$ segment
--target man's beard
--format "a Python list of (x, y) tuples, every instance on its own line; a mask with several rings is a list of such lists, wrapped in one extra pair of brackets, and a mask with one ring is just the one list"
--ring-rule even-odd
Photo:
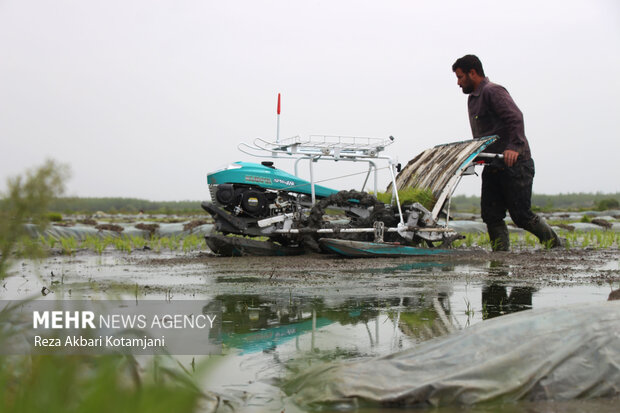
[(469, 85), (464, 85), (462, 88), (462, 92), (465, 94), (471, 94), (474, 90), (474, 88), (472, 84), (467, 84)]

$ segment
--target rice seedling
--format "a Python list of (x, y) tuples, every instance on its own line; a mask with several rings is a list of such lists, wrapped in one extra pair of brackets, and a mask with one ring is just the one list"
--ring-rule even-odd
[(95, 241), (95, 237), (92, 236), (92, 235), (88, 235), (81, 241), (80, 246), (80, 248), (93, 249)]
[(180, 236), (178, 237), (173, 235), (168, 238), (168, 246), (169, 250), (174, 251), (176, 251), (179, 247)]
[(574, 231), (572, 232), (566, 232), (562, 233), (562, 237), (563, 235), (567, 241), (567, 243), (569, 243), (573, 245), (576, 245), (578, 240), (578, 233)]
[(601, 232), (602, 231), (597, 230), (594, 235), (594, 236), (596, 240), (595, 248), (599, 248), (602, 247), (603, 241), (603, 236)]
[(491, 241), (489, 235), (486, 233), (482, 233), (484, 234), (480, 234), (478, 241), (478, 245), (482, 247), (491, 247)]
[(94, 250), (98, 255), (102, 255), (106, 247), (104, 240), (98, 239), (97, 240), (94, 245)]
[(73, 255), (73, 254), (78, 247), (76, 239), (72, 237), (61, 237), (60, 242), (63, 254), (68, 255)]
[(123, 252), (131, 253), (132, 249), (131, 241), (126, 237), (116, 237), (118, 238), (114, 238), (114, 242), (113, 243), (115, 248), (120, 251)]
[(468, 326), (470, 325), (475, 314), (475, 312), (471, 303), (466, 297), (464, 297), (465, 305), (465, 310), (464, 312), (467, 317), (467, 321), (466, 321), (465, 325)]
[[(415, 188), (407, 188), (399, 191), (398, 192), (399, 199), (401, 204), (410, 204), (418, 202), (430, 211), (434, 207), (436, 200), (429, 189)], [(386, 204), (391, 204), (392, 192), (377, 193), (377, 199)]]
[(465, 244), (468, 248), (472, 246), (474, 242), (474, 234), (470, 233), (469, 233), (465, 235), (465, 239), (464, 242)]
[(185, 253), (192, 251), (201, 249), (202, 245), (203, 243), (204, 245), (204, 238), (200, 237), (195, 234), (192, 234), (187, 236), (183, 239), (183, 243), (182, 248)]
[(147, 241), (144, 237), (132, 235), (132, 236), (128, 237), (134, 249), (142, 249), (147, 245)]
[(590, 233), (587, 232), (583, 234), (582, 238), (581, 247), (584, 248), (588, 248), (588, 247), (591, 243)]
[(537, 238), (533, 235), (528, 232), (526, 232), (524, 238), (525, 244), (526, 246), (534, 248), (535, 247), (537, 242)]
[(475, 313), (475, 312), (471, 303), (467, 298), (464, 298), (466, 308), (465, 310), (465, 314), (469, 317), (474, 315)]
[(114, 243), (115, 238), (109, 235), (103, 239), (103, 241), (104, 249), (111, 245), (115, 244)]
[(150, 241), (149, 242), (149, 247), (154, 251), (157, 253), (160, 253), (161, 249), (161, 238), (159, 237), (151, 237)]
[(489, 241), (489, 245), (490, 244), (493, 251), (497, 250), (500, 246), (501, 244), (502, 246), (502, 241), (499, 239), (497, 239), (493, 241)]
[(616, 234), (610, 231), (603, 231), (602, 238), (601, 247), (606, 249), (609, 248), (613, 247), (615, 241), (616, 235)]
[(104, 239), (96, 236), (91, 235), (87, 235), (81, 245), (82, 248), (87, 248), (95, 252), (99, 255), (102, 255), (103, 251), (106, 246)]
[(51, 249), (56, 245), (57, 241), (54, 237), (50, 236), (46, 237), (42, 235), (40, 235), (39, 238), (39, 242), (47, 247)]
[(162, 248), (169, 248), (170, 240), (167, 236), (166, 236), (159, 238), (159, 247)]
[(541, 243), (544, 249), (548, 250), (552, 249), (555, 243), (555, 240), (553, 239), (548, 239), (550, 240), (541, 241)]
[(509, 236), (510, 245), (514, 248), (514, 247), (521, 246), (521, 239), (518, 233), (510, 233)]

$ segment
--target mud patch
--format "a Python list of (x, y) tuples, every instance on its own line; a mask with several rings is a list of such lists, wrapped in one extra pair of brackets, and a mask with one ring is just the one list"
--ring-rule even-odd
[(123, 231), (124, 227), (114, 224), (99, 224), (101, 225), (96, 225), (95, 228), (100, 231), (105, 230), (113, 231), (119, 233)]

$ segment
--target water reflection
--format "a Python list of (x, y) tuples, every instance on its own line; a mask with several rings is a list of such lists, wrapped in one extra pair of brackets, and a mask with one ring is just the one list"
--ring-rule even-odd
[(502, 315), (532, 308), (532, 297), (536, 289), (532, 287), (514, 287), (510, 288), (496, 283), (491, 283), (482, 287), (482, 311), (483, 319), (490, 319)]
[(514, 286), (512, 287), (492, 281), (496, 277), (505, 277), (510, 276), (510, 268), (500, 261), (491, 260), (489, 266), (489, 280), (482, 287), (482, 319), (490, 319), (502, 315), (516, 312), (532, 308), (532, 298), (537, 289), (529, 286)]
[[(220, 389), (227, 391), (238, 388), (253, 395), (255, 406), (271, 407), (260, 411), (281, 411), (277, 389), (267, 387), (274, 377), (279, 377), (289, 370), (302, 370), (321, 361), (368, 358), (414, 348), (422, 342), (445, 335), (480, 321), (535, 307), (546, 307), (565, 304), (568, 288), (531, 284), (512, 273), (514, 269), (501, 262), (474, 264), (467, 262), (406, 262), (395, 260), (380, 268), (351, 268), (342, 279), (332, 278), (317, 287), (314, 283), (296, 285), (294, 277), (279, 280), (278, 284), (267, 284), (264, 274), (255, 275), (255, 270), (228, 275), (219, 275), (216, 281), (219, 295), (213, 297), (222, 307), (222, 341), (230, 356), (217, 372)], [(585, 287), (570, 288), (571, 293), (583, 300), (596, 300), (603, 289), (599, 286)], [(240, 285), (252, 294), (237, 294)], [(606, 289), (604, 299), (610, 293)]]
[[(308, 333), (312, 335), (311, 350), (315, 347), (315, 333), (329, 326), (342, 329), (351, 328), (358, 331), (351, 336), (352, 344), (372, 349), (377, 348), (382, 340), (388, 340), (381, 334), (389, 334), (392, 350), (402, 348), (402, 340), (397, 339), (399, 335), (404, 335), (416, 342), (423, 341), (446, 334), (454, 330), (448, 292), (421, 291), (419, 294), (408, 297), (393, 298), (365, 297), (348, 297), (335, 302), (330, 302), (324, 298), (298, 298), (267, 297), (256, 295), (221, 295), (214, 298), (222, 305), (222, 340), (227, 347), (240, 349), (244, 353), (272, 351), (277, 347)], [(368, 338), (363, 345), (358, 341), (363, 335)], [(347, 343), (334, 343), (341, 346)]]
[[(443, 271), (449, 271), (454, 270), (454, 264), (447, 262), (418, 261), (412, 262), (402, 263), (398, 265), (392, 266), (365, 269), (365, 272), (369, 272), (371, 274), (390, 274), (406, 272), (429, 272), (435, 269), (440, 269)], [(347, 271), (349, 272), (358, 273), (359, 269)]]
[[(514, 277), (512, 268), (500, 261), (487, 262), (485, 266), (454, 262), (404, 262), (395, 260), (394, 264), (379, 268), (365, 268), (361, 273), (355, 270), (359, 280), (348, 296), (339, 289), (309, 297), (298, 294), (306, 292), (303, 286), (297, 289), (293, 287), (270, 291), (261, 286), (259, 294), (221, 294), (214, 298), (222, 302), (223, 312), (222, 332), (227, 345), (247, 353), (272, 350), (291, 341), (295, 343), (294, 348), (300, 348), (299, 338), (307, 334), (310, 342), (306, 350), (333, 348), (343, 346), (374, 354), (396, 350), (458, 330), (484, 320), (537, 307), (555, 306), (565, 302), (566, 288), (535, 287)], [(475, 282), (449, 280), (438, 274), (443, 272), (470, 273), (478, 277)], [(592, 286), (591, 291), (581, 287), (571, 289), (577, 297), (586, 296), (581, 300), (591, 300), (593, 293), (599, 293), (600, 288)], [(228, 277), (220, 276), (218, 284), (230, 282)], [(363, 285), (378, 294), (359, 296), (367, 292)], [(262, 283), (264, 277), (254, 276), (251, 281)], [(327, 344), (317, 339), (326, 337), (334, 338)], [(244, 273), (232, 279), (245, 282)], [(383, 287), (389, 278), (389, 290)], [(386, 342), (392, 342), (391, 347), (384, 347)]]

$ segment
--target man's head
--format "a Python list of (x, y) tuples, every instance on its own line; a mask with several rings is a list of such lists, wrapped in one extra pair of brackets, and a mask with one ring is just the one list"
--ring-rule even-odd
[(462, 88), (463, 93), (468, 94), (472, 93), (478, 86), (485, 76), (481, 61), (476, 55), (465, 55), (457, 60), (452, 66), (452, 70), (456, 74), (458, 86)]

